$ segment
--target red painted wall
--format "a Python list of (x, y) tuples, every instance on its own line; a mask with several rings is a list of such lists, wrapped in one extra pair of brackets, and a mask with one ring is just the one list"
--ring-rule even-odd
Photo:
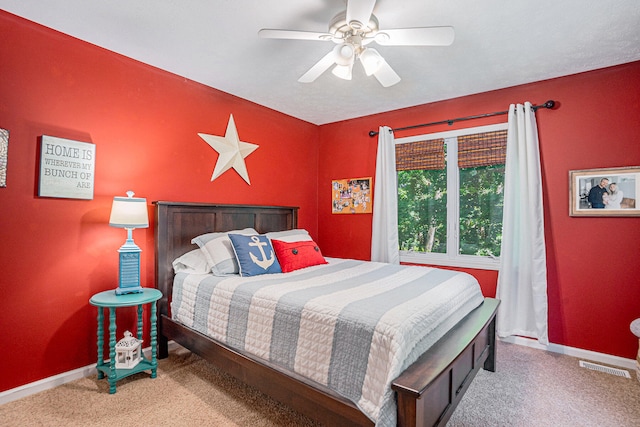
[[(537, 115), (542, 163), (546, 241), (548, 266), (549, 339), (553, 343), (634, 359), (638, 341), (629, 331), (629, 323), (640, 316), (640, 263), (637, 258), (640, 251), (640, 218), (575, 218), (568, 215), (568, 174), (570, 170), (606, 167), (640, 166), (640, 62), (614, 67), (390, 112), (322, 126), (320, 131), (319, 200), (318, 222), (320, 231), (319, 244), (326, 255), (370, 259), (371, 215), (331, 215), (330, 181), (336, 178), (375, 176), (376, 138), (369, 138), (368, 132), (384, 124), (394, 128), (508, 109), (509, 104), (528, 101), (538, 105), (551, 98), (559, 103), (556, 110), (538, 110)], [(486, 119), (422, 128), (422, 133), (476, 126), (506, 121), (506, 115)], [(486, 295), (494, 296), (496, 272), (474, 271)], [(397, 132), (397, 137), (410, 136), (421, 132)]]
[[(91, 294), (114, 287), (117, 279), (117, 248), (124, 242), (124, 231), (107, 226), (112, 197), (131, 189), (146, 199), (289, 205), (300, 206), (300, 226), (308, 229), (327, 255), (369, 259), (371, 215), (331, 215), (329, 182), (336, 178), (374, 176), (376, 141), (366, 134), (381, 125), (396, 127), (506, 109), (509, 103), (529, 100), (537, 104), (551, 98), (560, 102), (557, 111), (542, 110), (537, 113), (542, 153), (548, 257), (550, 338), (554, 343), (632, 358), (638, 345), (628, 328), (630, 321), (640, 316), (640, 266), (635, 259), (640, 245), (639, 218), (569, 218), (568, 213), (568, 171), (572, 169), (640, 165), (640, 78), (640, 62), (603, 70), (326, 125), (319, 127), (123, 57), (0, 11), (0, 127), (10, 131), (7, 188), (0, 188), (0, 265), (2, 269), (0, 323), (0, 339), (5, 344), (0, 365), (0, 392), (95, 362), (95, 309), (88, 304)], [(96, 143), (95, 197), (92, 201), (37, 197), (38, 139), (42, 134)], [(232, 170), (209, 182), (218, 155), (196, 133), (224, 134), (229, 115), (233, 113), (241, 139), (261, 146), (246, 159), (251, 183), (250, 187)], [(134, 238), (142, 250), (142, 279), (148, 286), (153, 279), (153, 229), (134, 230)], [(495, 271), (474, 271), (487, 295), (495, 294)], [(427, 128), (430, 132), (498, 122), (495, 118), (455, 125)]]
[[(113, 195), (124, 195), (130, 188), (149, 202), (150, 222), (153, 218), (151, 200), (166, 200), (288, 205), (299, 206), (300, 225), (316, 236), (318, 130), (316, 126), (129, 59), (0, 11), (0, 128), (10, 130), (7, 187), (0, 189), (1, 280), (0, 339), (3, 343), (0, 370), (0, 391), (94, 363), (96, 355), (96, 309), (87, 303), (93, 293), (117, 287), (117, 250), (127, 237), (125, 231), (107, 226)], [(38, 137), (48, 135), (96, 144), (95, 193), (93, 201), (37, 197)], [(229, 115), (233, 114), (241, 140), (260, 145), (245, 161), (251, 182), (250, 186), (232, 169), (211, 183), (210, 179), (218, 154), (198, 136), (198, 132), (224, 136)], [(142, 249), (142, 281), (145, 286), (154, 286), (153, 228), (134, 230), (135, 241)]]

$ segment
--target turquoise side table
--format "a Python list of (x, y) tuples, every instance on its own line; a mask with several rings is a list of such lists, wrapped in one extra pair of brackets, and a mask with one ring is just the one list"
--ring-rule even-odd
[[(151, 378), (156, 378), (157, 372), (157, 309), (156, 302), (163, 296), (159, 290), (150, 288), (143, 288), (143, 292), (120, 295), (116, 295), (114, 290), (105, 291), (93, 295), (90, 300), (91, 305), (98, 307), (97, 326), (97, 361), (98, 379), (102, 379), (106, 376), (109, 383), (109, 393), (113, 395), (116, 391), (116, 381), (142, 371), (151, 370)], [(137, 306), (137, 338), (142, 340), (143, 328), (143, 307), (146, 303), (151, 305), (150, 318), (151, 360), (144, 358), (135, 366), (130, 369), (116, 369), (116, 308), (127, 307)], [(109, 361), (105, 361), (103, 357), (104, 333), (104, 309), (109, 309)]]

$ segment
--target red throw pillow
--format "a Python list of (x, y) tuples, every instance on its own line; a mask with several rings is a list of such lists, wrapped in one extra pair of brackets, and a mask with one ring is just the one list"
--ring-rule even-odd
[(289, 272), (311, 266), (322, 264), (327, 264), (317, 244), (313, 241), (286, 242), (277, 240), (271, 242), (281, 267), (283, 273)]

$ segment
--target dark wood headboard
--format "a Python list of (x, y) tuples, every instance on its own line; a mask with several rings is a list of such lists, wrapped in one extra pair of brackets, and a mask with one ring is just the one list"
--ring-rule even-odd
[(262, 233), (292, 229), (297, 227), (298, 207), (211, 204), (161, 201), (154, 201), (155, 209), (155, 258), (156, 286), (163, 294), (159, 304), (159, 315), (168, 315), (169, 308), (168, 304), (172, 289), (174, 274), (171, 262), (179, 256), (198, 247), (191, 243), (192, 238), (205, 233), (226, 231), (251, 227)]

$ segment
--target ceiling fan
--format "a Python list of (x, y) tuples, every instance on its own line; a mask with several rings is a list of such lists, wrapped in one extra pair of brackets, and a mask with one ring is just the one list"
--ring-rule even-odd
[(398, 83), (401, 79), (398, 75), (384, 59), (378, 51), (368, 45), (373, 42), (383, 46), (449, 46), (454, 40), (454, 28), (449, 26), (425, 27), (380, 30), (378, 20), (372, 13), (376, 0), (347, 0), (347, 9), (334, 17), (329, 24), (329, 29), (327, 33), (306, 31), (275, 29), (260, 29), (259, 34), (261, 38), (324, 41), (332, 41), (337, 45), (297, 80), (303, 83), (310, 83), (335, 64), (332, 73), (340, 78), (351, 80), (353, 65), (359, 58), (367, 76), (374, 75), (383, 87), (388, 87)]

